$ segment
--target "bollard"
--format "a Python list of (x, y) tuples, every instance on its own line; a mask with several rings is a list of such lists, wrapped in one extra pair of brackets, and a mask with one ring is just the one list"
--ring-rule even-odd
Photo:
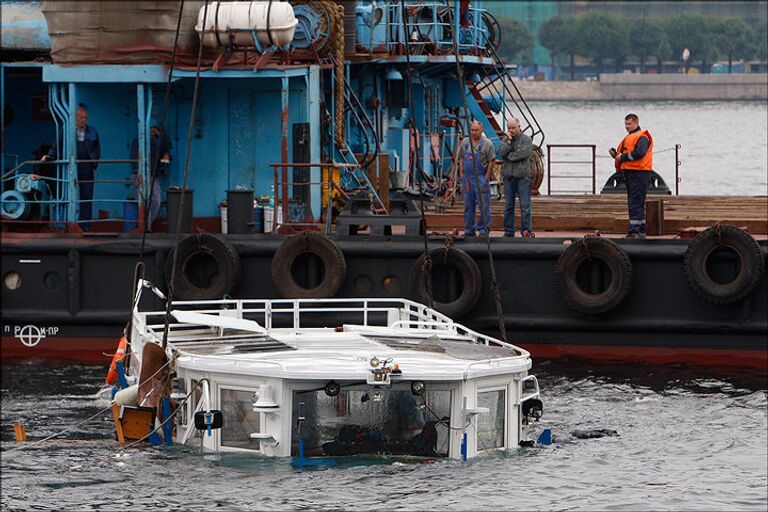
[(664, 210), (663, 199), (655, 198), (646, 200), (645, 208), (646, 210), (646, 234), (654, 236), (663, 235), (664, 233)]

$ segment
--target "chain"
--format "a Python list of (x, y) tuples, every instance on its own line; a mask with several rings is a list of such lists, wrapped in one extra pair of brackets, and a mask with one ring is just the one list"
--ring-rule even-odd
[(591, 254), (589, 250), (588, 241), (591, 238), (593, 238), (593, 235), (587, 234), (583, 236), (582, 242), (584, 249), (585, 254), (588, 260), (592, 260)]
[(444, 258), (444, 264), (447, 265), (449, 252), (450, 252), (453, 246), (455, 241), (454, 237), (452, 233), (448, 233), (446, 237), (445, 243)]

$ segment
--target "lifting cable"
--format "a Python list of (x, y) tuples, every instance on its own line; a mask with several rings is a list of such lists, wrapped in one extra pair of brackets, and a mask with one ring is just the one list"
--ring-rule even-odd
[[(401, 0), (401, 12), (405, 26), (405, 37), (407, 72), (408, 93), (410, 113), (410, 122), (412, 133), (417, 135), (414, 137), (415, 155), (414, 161), (419, 175), (424, 179), (425, 178), (421, 163), (419, 149), (420, 145), (418, 135), (416, 131), (415, 112), (413, 100), (413, 94), (412, 71), (410, 59), (410, 51), (408, 17), (406, 13), (405, 0)], [(419, 190), (420, 206), (425, 258), (421, 268), (429, 303), (429, 307), (434, 309), (434, 301), (432, 287), (432, 260), (429, 252), (428, 243), (427, 223), (425, 212), (423, 184), (417, 180)]]
[[(201, 37), (198, 52), (195, 79), (190, 114), (184, 167), (180, 201), (180, 211), (184, 211), (184, 205), (187, 187), (187, 181), (188, 175), (196, 109), (199, 91), (200, 76), (203, 48), (203, 42)], [(161, 348), (166, 349), (171, 312), (171, 306), (173, 298), (178, 259), (178, 248), (180, 235), (181, 231), (182, 215), (178, 215), (174, 245), (175, 249), (173, 252), (172, 267), (166, 302), (165, 321)], [(208, 0), (205, 0), (203, 20), (202, 27), (206, 26), (208, 10)]]
[[(164, 96), (162, 112), (159, 126), (162, 131), (159, 136), (167, 141), (167, 133), (165, 126), (169, 102), (172, 79), (177, 53), (177, 49), (184, 6), (184, 0), (180, 0), (180, 4), (169, 70)], [(139, 254), (139, 260), (143, 262), (145, 243), (148, 225), (147, 223), (148, 213), (152, 200), (152, 196), (156, 179), (156, 172), (160, 157), (160, 144), (153, 157), (152, 152), (151, 133), (149, 143), (151, 164), (150, 171), (150, 185), (148, 199), (145, 203), (144, 208), (144, 224)]]
[[(478, 191), (480, 212), (480, 216), (484, 219), (485, 213), (483, 196), (480, 192), (476, 161), (474, 158), (475, 150), (470, 131), (470, 114), (466, 97), (464, 75), (464, 70), (461, 62), (458, 44), (458, 34), (453, 34), (453, 45), (460, 91), (463, 101), (465, 123), (466, 121), (470, 150), (473, 155), (473, 163), (475, 166), (475, 185)], [(502, 340), (507, 343), (507, 338), (503, 310), (490, 241), (491, 223), (491, 219), (485, 219), (488, 232), (486, 236), (486, 244), (488, 255), (491, 274), (491, 281), (490, 286), (494, 296), (497, 314), (497, 319)], [(457, 155), (457, 166), (459, 164)], [(458, 180), (460, 178), (457, 173)]]
[(132, 285), (131, 304), (128, 321), (124, 331), (129, 345), (131, 336), (131, 327), (133, 319), (133, 311), (137, 305), (137, 297), (136, 288), (138, 280), (144, 278), (144, 254), (148, 225), (147, 220), (150, 207), (152, 202), (158, 164), (161, 157), (160, 152), (160, 142), (164, 137), (167, 142), (167, 132), (165, 124), (169, 107), (170, 91), (177, 54), (177, 50), (184, 5), (184, 0), (181, 0), (178, 14), (169, 71), (165, 91), (159, 127), (161, 131), (158, 142), (158, 148), (152, 156), (152, 149), (151, 130), (149, 143), (150, 171), (150, 184), (148, 197), (144, 204), (143, 217), (144, 219), (138, 259), (135, 269), (134, 278)]

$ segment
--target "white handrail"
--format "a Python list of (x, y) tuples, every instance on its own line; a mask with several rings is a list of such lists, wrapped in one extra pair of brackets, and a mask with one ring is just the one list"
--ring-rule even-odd
[[(538, 398), (540, 395), (540, 390), (538, 381), (535, 375), (529, 375), (520, 380), (519, 385), (519, 397), (518, 404), (533, 398)], [(530, 394), (522, 397), (523, 384), (525, 382), (529, 380), (532, 380), (535, 384), (535, 392)]]
[[(492, 344), (517, 350), (524, 356), (529, 356), (528, 352), (516, 346), (471, 330), (439, 312), (424, 305), (408, 299), (398, 298), (326, 298), (322, 299), (224, 299), (181, 301), (173, 301), (172, 306), (177, 311), (188, 311), (193, 314), (220, 314), (222, 306), (229, 306), (234, 314), (233, 319), (248, 320), (255, 317), (267, 332), (272, 331), (275, 314), (292, 319), (293, 329), (302, 329), (301, 316), (308, 314), (338, 317), (342, 313), (356, 313), (364, 315), (362, 325), (368, 327), (376, 326), (394, 328), (401, 328), (412, 326), (425, 331), (449, 331), (455, 334), (469, 336), (475, 343)], [(139, 313), (137, 305), (135, 324), (144, 334), (151, 329), (148, 317), (164, 317), (165, 311), (154, 311)], [(372, 313), (388, 313), (396, 309), (401, 319), (395, 321), (390, 325), (370, 325)], [(141, 280), (137, 297), (143, 288), (149, 288), (162, 299), (162, 295), (150, 282)], [(183, 323), (170, 326), (171, 332), (178, 333), (190, 324)]]

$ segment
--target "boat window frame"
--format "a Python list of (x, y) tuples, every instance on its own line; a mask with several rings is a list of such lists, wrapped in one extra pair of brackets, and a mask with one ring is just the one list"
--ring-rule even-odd
[(479, 418), (474, 420), (476, 453), (490, 454), (496, 451), (504, 451), (508, 449), (509, 415), (510, 410), (509, 403), (510, 392), (509, 389), (509, 382), (504, 383), (489, 383), (484, 385), (488, 387), (477, 387), (475, 393), (475, 402), (479, 408), (479, 395), (482, 393), (498, 391), (502, 391), (504, 394), (503, 405), (504, 403), (504, 411), (502, 415), (503, 421), (503, 429), (502, 446), (496, 446), (489, 448), (484, 448), (480, 440), (480, 433), (478, 428)]
[[(433, 391), (446, 391), (450, 393), (449, 407), (450, 419), (447, 429), (447, 454), (441, 455), (439, 459), (453, 459), (459, 448), (459, 436), (454, 435), (460, 424), (461, 408), (462, 386), (460, 382), (445, 380), (427, 382), (428, 390)], [(287, 409), (291, 415), (288, 432), (292, 442), (293, 425), (297, 419), (293, 417), (294, 401), (296, 391), (305, 391), (318, 390), (317, 386), (322, 379), (303, 381), (286, 381), (285, 395), (283, 401), (288, 403)], [(410, 391), (410, 382), (419, 378), (394, 381), (388, 390), (405, 391)], [(352, 385), (345, 385), (345, 391), (363, 391), (371, 389), (371, 385), (363, 382)]]
[[(232, 384), (225, 382), (215, 382), (216, 391), (214, 394), (217, 402), (216, 407), (224, 413), (223, 406), (223, 400), (222, 391), (225, 389), (233, 391), (251, 392), (255, 395), (259, 390), (259, 384), (265, 384), (267, 381), (263, 381), (251, 388), (246, 385)], [(214, 431), (216, 436), (216, 443), (219, 452), (234, 452), (258, 454), (264, 454), (264, 446), (259, 440), (258, 444), (259, 448), (257, 449), (228, 446), (223, 444), (223, 429), (227, 427), (225, 423), (222, 428)], [(263, 413), (257, 413), (259, 416), (259, 430), (263, 429), (262, 421), (264, 420)]]

